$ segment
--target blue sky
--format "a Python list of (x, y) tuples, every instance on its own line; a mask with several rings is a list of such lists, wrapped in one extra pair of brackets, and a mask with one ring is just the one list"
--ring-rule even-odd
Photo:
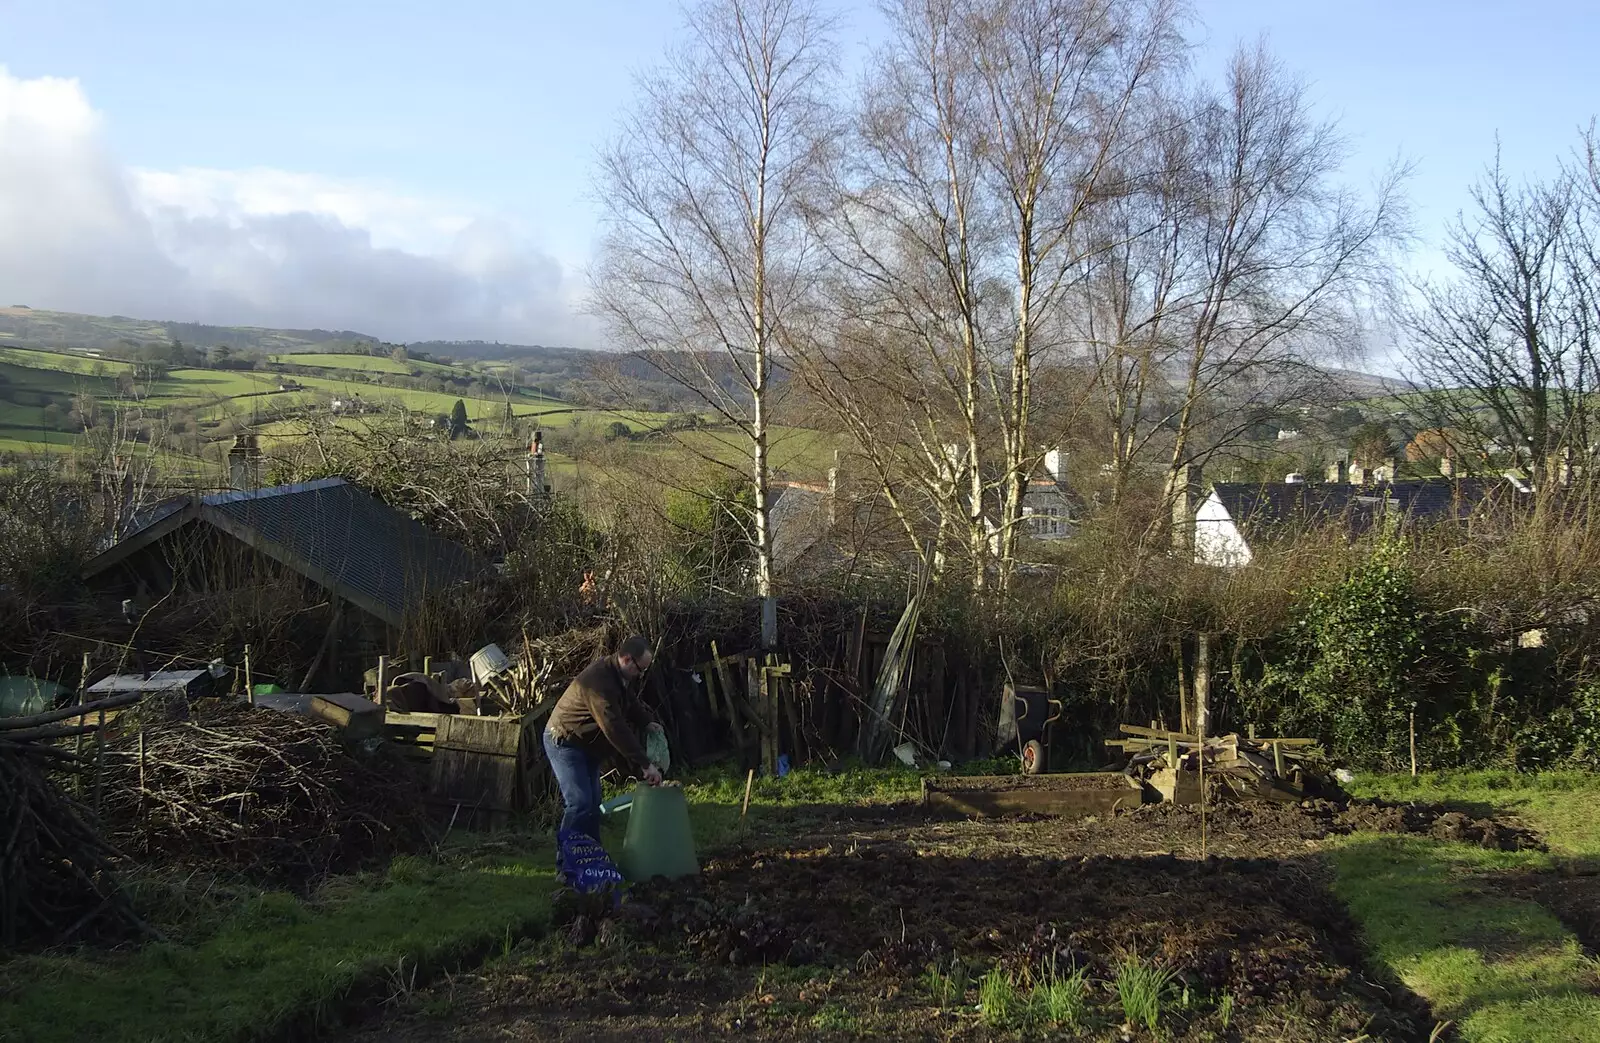
[[(164, 269), (147, 263), (143, 284), (118, 288), (109, 261), (64, 289), (40, 280), (37, 258), (7, 268), (0, 240), (0, 278), (34, 290), (41, 304), (92, 310), (141, 307), (164, 317), (260, 322), (357, 323), (394, 338), (473, 336), (553, 342), (591, 335), (570, 315), (597, 224), (589, 186), (592, 158), (630, 100), (632, 73), (656, 60), (679, 25), (679, 7), (666, 0), (563, 2), (372, 0), (0, 0), (0, 60), (11, 86), (0, 83), (0, 214), (37, 209), (38, 187), (15, 172), (87, 163), (99, 180), (62, 198), (63, 207), (183, 214), (188, 225), (119, 226), (120, 250), (155, 249), (189, 280), (185, 293), (159, 293)], [(1512, 171), (1546, 172), (1600, 106), (1600, 77), (1591, 54), (1600, 46), (1600, 5), (1567, 0), (1508, 2), (1199, 0), (1201, 69), (1216, 69), (1236, 42), (1265, 33), (1285, 63), (1308, 79), (1321, 110), (1339, 119), (1354, 148), (1347, 176), (1365, 182), (1397, 154), (1416, 161), (1411, 193), (1424, 243), (1413, 264), (1430, 268), (1444, 221), (1465, 203), (1465, 187), (1491, 156), (1497, 131)], [(305, 272), (265, 275), (235, 242), (219, 240), (224, 227), (247, 227), (274, 257), (320, 250)], [(839, 3), (846, 43), (859, 56), (878, 31), (870, 6)], [(0, 221), (0, 237), (48, 231), (35, 213), (31, 225)], [(58, 239), (92, 239), (92, 227), (77, 219)], [(24, 90), (46, 77), (76, 80), (76, 87)], [(118, 178), (132, 184), (132, 202), (115, 198)], [(343, 298), (343, 265), (360, 267)]]

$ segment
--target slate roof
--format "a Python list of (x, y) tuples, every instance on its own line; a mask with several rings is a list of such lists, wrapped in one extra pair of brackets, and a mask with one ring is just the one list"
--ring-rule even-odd
[(1216, 483), (1212, 489), (1223, 507), (1246, 536), (1274, 527), (1295, 524), (1318, 524), (1342, 518), (1353, 532), (1366, 531), (1387, 510), (1397, 510), (1410, 522), (1439, 522), (1464, 519), (1493, 498), (1519, 496), (1507, 480), (1463, 477), (1405, 480), (1368, 486), (1340, 483)]
[(798, 483), (774, 487), (775, 499), (769, 504), (769, 524), (771, 528), (773, 567), (780, 573), (794, 568), (806, 554), (823, 542), (829, 533), (828, 511), (830, 495), (827, 490)]
[(135, 530), (86, 565), (85, 577), (99, 575), (142, 548), (191, 523), (208, 524), (249, 545), (386, 622), (399, 626), (407, 610), (423, 597), (469, 579), (484, 567), (464, 546), (431, 533), (424, 525), (338, 477), (259, 490), (177, 498), (156, 506), (136, 521)]

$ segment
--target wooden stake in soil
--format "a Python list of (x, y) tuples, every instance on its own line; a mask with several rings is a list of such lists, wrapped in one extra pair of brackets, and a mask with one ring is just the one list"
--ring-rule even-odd
[(255, 705), (255, 698), (251, 667), (251, 646), (247, 643), (244, 647), (243, 664), (246, 697), (249, 705)]
[(385, 704), (390, 671), (389, 656), (383, 655), (378, 657), (375, 680), (375, 701), (380, 705)]
[(751, 797), (755, 768), (750, 768), (747, 774), (747, 781), (739, 823), (740, 836), (743, 837), (746, 829), (746, 818)]
[(145, 729), (141, 727), (138, 734), (139, 795), (137, 807), (137, 817), (143, 818), (144, 801), (147, 788), (146, 781)]
[(1415, 713), (1413, 708), (1409, 716), (1411, 773), (1412, 777), (1416, 777), (1418, 773), (1416, 750), (1415, 719)]
[[(89, 652), (84, 652), (82, 657), (82, 661), (78, 702), (79, 707), (85, 705), (87, 690), (89, 683), (90, 657)], [(81, 761), (83, 740), (83, 733), (79, 732), (75, 741), (74, 757)], [(76, 794), (80, 799), (83, 794), (83, 778), (80, 773), (74, 780)], [(85, 723), (80, 716), (76, 723), (81, 726)]]
[(103, 783), (105, 737), (105, 708), (99, 709), (96, 737), (95, 776), (93, 801), (96, 815), (100, 814)]

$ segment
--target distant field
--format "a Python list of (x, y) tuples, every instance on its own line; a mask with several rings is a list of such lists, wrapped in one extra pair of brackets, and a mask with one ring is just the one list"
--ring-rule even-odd
[(38, 370), (90, 376), (97, 374), (115, 376), (132, 368), (129, 363), (74, 354), (13, 347), (0, 347), (0, 362)]
[(445, 374), (460, 373), (457, 369), (431, 362), (412, 360), (398, 362), (391, 358), (354, 354), (291, 353), (270, 355), (270, 362), (304, 367), (404, 375), (417, 371), (428, 373)]
[(77, 435), (71, 432), (44, 430), (0, 423), (0, 451), (26, 454), (43, 452), (62, 453), (71, 452), (77, 444)]
[(146, 400), (149, 405), (184, 405), (210, 401), (215, 398), (232, 398), (243, 395), (275, 391), (278, 385), (278, 377), (244, 371), (185, 369), (171, 370), (165, 378), (157, 383)]

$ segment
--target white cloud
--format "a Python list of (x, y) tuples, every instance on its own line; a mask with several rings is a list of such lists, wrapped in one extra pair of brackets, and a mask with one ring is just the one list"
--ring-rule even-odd
[(216, 323), (353, 329), (399, 340), (442, 338), (580, 344), (593, 341), (590, 325), (573, 312), (579, 289), (558, 262), (525, 244), (505, 220), (463, 205), (415, 197), (392, 186), (277, 170), (129, 170), (105, 149), (99, 117), (75, 79), (20, 80), (0, 68), (0, 288), (5, 304)]

